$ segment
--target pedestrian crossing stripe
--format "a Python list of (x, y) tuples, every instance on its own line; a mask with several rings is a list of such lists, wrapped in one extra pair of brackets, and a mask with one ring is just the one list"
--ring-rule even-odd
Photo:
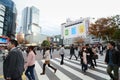
[[(97, 63), (97, 65), (99, 65), (103, 67), (107, 68), (107, 65), (105, 64), (101, 64), (101, 62), (100, 61), (96, 61)], [(70, 60), (71, 61), (79, 64), (81, 63), (75, 60)], [(64, 59), (68, 60), (70, 59), (66, 58)]]
[[(83, 74), (69, 67), (65, 65), (62, 65), (62, 69), (63, 68), (70, 71), (71, 72), (75, 74), (76, 74), (76, 76), (82, 79), (82, 80), (86, 78), (86, 80), (96, 80), (91, 78), (90, 77)], [(57, 64), (58, 66), (60, 63), (54, 60), (50, 60), (53, 62)]]
[[(105, 74), (99, 72), (89, 69), (86, 71), (88, 72), (95, 75), (99, 76), (106, 79), (109, 79), (109, 76)], [(80, 69), (81, 69), (81, 67), (75, 64), (71, 63), (67, 61), (64, 61), (64, 62), (69, 64)], [(60, 62), (60, 59), (56, 59), (59, 60)], [(96, 68), (98, 69), (97, 66)], [(91, 79), (86, 79), (89, 80)], [(100, 68), (99, 67), (99, 69), (100, 69)]]
[(46, 74), (42, 76), (40, 74), (42, 71), (42, 69), (38, 62), (36, 60), (35, 64), (35, 68), (38, 79), (39, 80), (49, 80), (49, 79), (46, 75)]
[[(84, 74), (80, 72), (75, 70), (76, 69), (73, 69), (70, 67), (66, 65), (60, 65), (60, 60), (62, 59), (58, 58), (54, 58), (56, 59), (51, 59), (51, 61), (52, 63), (57, 65), (62, 68), (68, 71), (69, 71), (69, 72), (74, 74), (82, 80), (95, 80), (97, 79), (88, 75), (84, 75)], [(97, 64), (102, 66), (104, 67), (100, 67), (98, 66), (95, 68), (104, 72), (104, 73), (99, 72), (95, 70), (88, 69), (87, 72), (94, 75), (101, 77), (101, 79), (106, 80), (110, 79), (110, 78), (107, 74), (107, 72), (105, 75), (106, 69), (107, 68), (103, 68), (107, 66), (103, 66), (106, 64), (102, 64), (99, 60), (97, 63)], [(36, 66), (35, 67), (36, 73), (38, 76), (38, 80), (49, 80), (48, 76), (46, 74), (44, 75), (40, 75), (40, 74), (42, 71), (42, 65), (41, 67), (37, 61), (35, 62)], [(80, 71), (81, 69), (80, 61), (72, 60), (73, 59), (69, 60), (68, 58), (65, 58), (64, 63), (69, 64), (69, 65), (79, 69)], [(63, 79), (68, 80), (73, 80), (71, 78), (62, 72), (60, 71), (62, 70), (57, 69), (57, 72), (55, 74), (60, 80), (65, 80)], [(48, 68), (53, 74), (54, 74), (54, 72), (52, 69)], [(42, 64), (44, 63), (44, 60), (41, 60)], [(75, 63), (72, 63), (73, 61)], [(70, 62), (71, 60), (72, 62)], [(70, 61), (67, 61), (68, 60)], [(77, 65), (78, 64), (80, 65)]]
[[(61, 65), (60, 64), (61, 59), (59, 58), (54, 58), (56, 59), (51, 59), (51, 64), (57, 68), (57, 72), (55, 74), (53, 69), (49, 68), (46, 66), (48, 73), (47, 71), (45, 75), (40, 75), (41, 71), (42, 73), (42, 69), (44, 61), (45, 60), (37, 61), (35, 63), (35, 71), (38, 79), (35, 80), (97, 80), (95, 79), (100, 80), (109, 80), (110, 78), (107, 73), (106, 70), (107, 66), (104, 62), (100, 60), (95, 60), (97, 61), (97, 65), (99, 66), (95, 67), (95, 70), (89, 69), (88, 69), (86, 73), (83, 73), (81, 69), (81, 67), (80, 60), (75, 60), (73, 59), (69, 60), (68, 58), (64, 58), (64, 63), (65, 64)], [(56, 76), (57, 78), (58, 79), (52, 78), (50, 76), (51, 74)], [(70, 73), (70, 75), (72, 76), (66, 75), (66, 71)], [(70, 77), (73, 76), (76, 76), (77, 78), (78, 79), (74, 79), (73, 77)]]
[[(70, 78), (63, 73), (59, 70), (57, 69), (56, 73), (55, 74), (59, 79), (64, 80), (71, 80), (71, 78)], [(51, 68), (49, 69), (52, 71), (53, 71)], [(42, 61), (43, 63), (45, 62), (43, 61)], [(64, 76), (64, 77), (63, 78), (63, 76)]]

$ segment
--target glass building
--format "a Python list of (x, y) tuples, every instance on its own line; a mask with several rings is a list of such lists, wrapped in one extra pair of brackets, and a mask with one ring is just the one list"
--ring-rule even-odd
[(41, 27), (39, 25), (39, 9), (35, 8), (37, 7), (31, 6), (33, 7), (28, 7), (24, 8), (23, 12), (22, 13), (22, 21), (23, 33), (27, 35), (28, 34), (37, 33), (35, 34), (39, 33), (40, 35), (41, 31)]
[(11, 0), (0, 0), (0, 35), (2, 36), (6, 36), (12, 39), (16, 38), (15, 37), (16, 29), (16, 20), (17, 12), (14, 2)]
[(25, 39), (28, 40), (29, 43), (39, 43), (40, 41), (41, 27), (39, 25), (39, 9), (35, 8), (37, 7), (31, 6), (33, 7), (27, 7), (23, 9), (22, 16), (22, 22), (23, 32), (25, 35)]

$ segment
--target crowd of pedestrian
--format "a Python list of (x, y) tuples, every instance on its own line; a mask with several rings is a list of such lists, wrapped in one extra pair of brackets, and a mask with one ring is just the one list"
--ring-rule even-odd
[[(70, 49), (70, 55), (69, 60), (71, 60), (73, 55), (77, 61), (80, 57), (81, 70), (84, 72), (87, 72), (88, 69), (92, 69), (94, 70), (97, 65), (96, 59), (100, 58), (99, 57), (98, 55), (102, 56), (105, 55), (105, 62), (107, 65), (107, 69), (106, 69), (108, 74), (112, 80), (119, 80), (119, 76), (120, 58), (120, 53), (119, 49), (116, 49), (115, 44), (113, 41), (109, 42), (108, 43), (104, 48), (102, 44), (98, 45), (89, 45), (91, 44), (80, 45), (76, 47), (74, 44), (71, 44)], [(4, 50), (7, 49), (8, 51), (8, 53), (5, 58), (3, 64), (3, 72), (5, 80), (22, 80), (22, 75), (24, 71), (26, 76), (29, 80), (36, 80), (35, 78), (34, 67), (35, 69), (36, 52), (36, 48), (33, 46), (27, 46), (27, 48), (23, 49), (22, 49), (16, 46), (18, 46), (18, 42), (15, 40), (10, 40), (7, 46)], [(45, 69), (46, 65), (54, 70), (54, 73), (56, 73), (57, 69), (50, 63), (50, 59), (52, 59), (53, 47), (52, 45), (51, 45), (44, 48), (43, 47), (43, 59), (45, 59), (44, 63), (43, 64), (43, 69), (40, 75), (44, 75), (45, 73)], [(61, 58), (60, 65), (64, 65), (64, 58), (66, 53), (65, 52), (65, 46), (63, 45), (62, 44), (59, 50), (59, 54)], [(26, 60), (23, 56), (22, 52), (24, 52), (25, 51), (27, 53)], [(77, 50), (78, 51), (78, 55), (76, 55), (75, 50)], [(40, 49), (40, 53), (41, 51), (42, 49)], [(113, 74), (112, 72), (113, 70)]]

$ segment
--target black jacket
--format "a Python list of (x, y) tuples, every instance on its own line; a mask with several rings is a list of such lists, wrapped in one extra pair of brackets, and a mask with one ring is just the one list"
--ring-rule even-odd
[(10, 77), (11, 79), (15, 79), (21, 77), (22, 74), (24, 70), (24, 59), (22, 53), (23, 52), (21, 52), (16, 48), (12, 50), (8, 53), (8, 55), (4, 61), (3, 64), (3, 68), (4, 78), (7, 79), (5, 78)]
[(75, 53), (75, 49), (72, 45), (70, 49), (70, 54), (74, 54)]
[[(119, 66), (120, 66), (120, 52), (114, 49), (110, 50), (112, 51), (112, 60), (113, 64), (115, 64)], [(108, 65), (109, 62), (109, 48), (106, 52), (105, 61)]]

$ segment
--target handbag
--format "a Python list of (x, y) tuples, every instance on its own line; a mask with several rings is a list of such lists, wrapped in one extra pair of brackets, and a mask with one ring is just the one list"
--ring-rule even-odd
[(93, 55), (93, 59), (98, 59), (98, 55)]
[(50, 63), (49, 59), (48, 61), (45, 61), (45, 64), (50, 64)]

